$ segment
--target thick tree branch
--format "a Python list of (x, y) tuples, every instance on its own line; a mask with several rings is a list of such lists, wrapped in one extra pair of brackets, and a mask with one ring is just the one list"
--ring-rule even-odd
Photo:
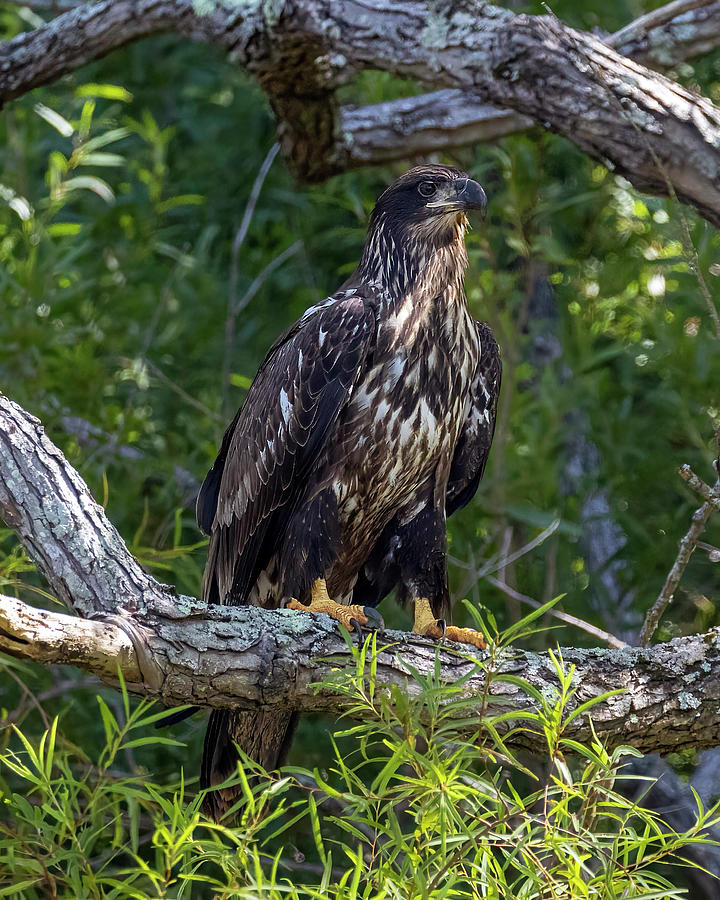
[(333, 151), (332, 172), (432, 153), (452, 148), (490, 141), (528, 129), (535, 124), (534, 120), (509, 109), (502, 109), (485, 102), (471, 93), (454, 89), (447, 89), (410, 97), (357, 108), (346, 106), (340, 110), (341, 122), (340, 137)]
[[(206, 5), (214, 11), (200, 16), (191, 0), (103, 0), (68, 11), (43, 27), (19, 36), (0, 47), (0, 101), (10, 99), (123, 45), (158, 31), (170, 31), (219, 45), (256, 77), (268, 95), (278, 118), (282, 148), (300, 175), (315, 180), (352, 166), (496, 136), (506, 128), (534, 121), (568, 137), (588, 153), (607, 162), (643, 190), (663, 194), (671, 191), (714, 224), (720, 223), (720, 113), (711, 102), (628, 59), (622, 52), (661, 67), (716, 46), (720, 40), (720, 1), (699, 4), (682, 0), (637, 21), (610, 39), (620, 53), (593, 36), (567, 28), (551, 17), (516, 15), (478, 0), (449, 4), (442, 9), (416, 0), (291, 0), (269, 6), (258, 1)], [(440, 92), (367, 110), (338, 110), (335, 89), (366, 67), (415, 78)], [(513, 110), (521, 119), (490, 110), (486, 104)]]
[[(410, 97), (359, 108), (341, 107), (340, 145), (336, 151), (336, 167), (340, 169), (395, 160), (492, 140), (525, 130), (534, 124), (533, 120), (507, 108), (500, 108), (484, 102), (475, 95), (461, 90), (448, 89), (414, 97)], [(680, 62), (708, 53), (720, 45), (720, 0), (677, 0), (642, 17), (605, 39), (605, 43), (620, 54), (662, 73)]]
[(158, 590), (165, 589), (144, 572), (128, 551), (122, 539), (93, 498), (80, 476), (67, 462), (59, 450), (47, 437), (39, 421), (0, 394), (0, 514), (7, 524), (15, 530), (27, 551), (48, 581), (52, 591), (72, 609), (85, 617), (101, 613), (114, 613), (120, 604), (130, 611), (145, 609), (149, 597), (156, 603)]
[(632, 57), (635, 61), (654, 69), (666, 70), (681, 62), (707, 53), (717, 47), (720, 40), (718, 32), (718, 18), (720, 14), (720, 4), (714, 0), (675, 0), (640, 17), (609, 37), (607, 43), (623, 55)]
[[(115, 685), (118, 665), (132, 691), (161, 699), (166, 705), (236, 706), (279, 705), (340, 714), (345, 708), (344, 697), (329, 684), (353, 666), (349, 649), (329, 618), (287, 611), (210, 607), (183, 596), (172, 610), (133, 615), (135, 651), (126, 631), (111, 622), (82, 621), (70, 616), (37, 610), (13, 598), (0, 597), (0, 649), (22, 659), (75, 665)], [(629, 743), (641, 750), (665, 753), (685, 747), (708, 748), (720, 743), (720, 722), (716, 715), (720, 694), (720, 630), (680, 639), (645, 650), (562, 650), (566, 665), (575, 665), (576, 696), (571, 707), (618, 687), (624, 690), (593, 708), (595, 732), (611, 747)], [(514, 650), (500, 655), (485, 709), (485, 716), (534, 708), (534, 702), (518, 688), (503, 681), (502, 676), (520, 677), (550, 698), (557, 681), (549, 656)], [(405, 663), (428, 677), (434, 671), (436, 644), (402, 632), (387, 632), (378, 638), (377, 683), (379, 691), (394, 685), (411, 694), (420, 692)], [(441, 678), (451, 684), (464, 677), (464, 695), (477, 700), (478, 720), (468, 723), (468, 732), (478, 729), (487, 677), (486, 665), (469, 653), (440, 648)], [(587, 744), (593, 739), (587, 719), (577, 720), (571, 725), (565, 735)], [(513, 743), (542, 753), (544, 735), (523, 733)]]
[[(132, 690), (172, 705), (188, 703), (204, 706), (289, 705), (302, 710), (342, 711), (344, 697), (327, 684), (318, 688), (317, 683), (341, 676), (352, 663), (350, 650), (329, 618), (283, 610), (210, 606), (177, 594), (142, 571), (78, 475), (44, 433), (39, 422), (7, 398), (0, 396), (0, 514), (16, 531), (54, 590), (87, 618), (37, 610), (14, 598), (0, 596), (0, 648), (14, 656), (46, 663), (69, 663), (114, 684), (118, 666)], [(720, 694), (720, 630), (643, 649), (562, 651), (566, 664), (575, 665), (576, 705), (617, 687), (625, 690), (593, 708), (595, 729), (611, 747), (628, 742), (642, 750), (665, 752), (687, 746), (703, 748), (720, 744), (720, 719), (716, 716)], [(439, 650), (442, 678), (453, 683), (468, 675), (464, 689), (485, 715), (529, 708), (535, 702), (502, 676), (522, 677), (548, 698), (557, 682), (550, 656), (514, 650), (501, 653), (495, 662), (488, 702), (483, 706), (488, 667), (487, 658), (441, 646)], [(378, 689), (395, 685), (410, 693), (420, 690), (409, 674), (408, 664), (424, 675), (432, 674), (437, 644), (414, 635), (390, 631), (379, 636)], [(582, 742), (592, 738), (587, 719), (576, 719), (566, 734)], [(544, 737), (527, 732), (513, 739), (528, 749), (542, 750)]]

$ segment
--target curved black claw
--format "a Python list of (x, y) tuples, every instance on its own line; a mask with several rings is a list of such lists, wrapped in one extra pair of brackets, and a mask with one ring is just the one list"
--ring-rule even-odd
[(353, 629), (357, 636), (358, 649), (361, 649), (363, 644), (363, 629), (359, 622), (353, 617), (349, 619), (349, 624)]
[(368, 621), (364, 627), (368, 628), (370, 630), (376, 630), (380, 631), (384, 629), (384, 621), (378, 610), (373, 607), (363, 606), (363, 614), (367, 617)]

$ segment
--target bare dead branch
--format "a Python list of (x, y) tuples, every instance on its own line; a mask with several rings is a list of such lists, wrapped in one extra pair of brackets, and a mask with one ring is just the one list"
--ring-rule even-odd
[[(622, 649), (630, 646), (614, 635), (580, 618), (556, 609), (551, 609), (547, 611), (550, 616), (582, 630), (605, 643), (609, 648)], [(519, 602), (537, 609), (544, 604), (516, 590), (503, 581), (491, 575), (486, 575), (485, 580)]]
[(639, 637), (639, 646), (648, 646), (662, 616), (674, 597), (674, 593), (704, 530), (706, 524), (713, 512), (717, 510), (720, 496), (720, 428), (715, 435), (717, 455), (714, 465), (718, 478), (713, 488), (706, 484), (686, 465), (681, 466), (678, 471), (680, 475), (706, 502), (694, 512), (690, 528), (680, 542), (677, 556), (656, 601), (646, 615)]
[(225, 341), (221, 382), (222, 404), (223, 411), (228, 409), (229, 390), (230, 358), (236, 318), (239, 312), (237, 293), (239, 270), (239, 252), (248, 232), (263, 185), (269, 171), (280, 149), (279, 144), (275, 143), (270, 148), (256, 176), (245, 208), (240, 226), (235, 235), (232, 246), (230, 273), (230, 285), (225, 326)]
[(234, 305), (229, 307), (225, 325), (225, 336), (226, 340), (223, 364), (223, 375), (222, 380), (224, 403), (224, 409), (228, 406), (227, 398), (230, 379), (230, 364), (231, 350), (237, 317), (248, 305), (260, 289), (269, 276), (302, 248), (303, 243), (300, 239), (292, 244), (268, 262), (253, 280), (243, 296), (235, 301)]
[(98, 680), (89, 675), (81, 679), (73, 678), (63, 678), (45, 690), (35, 695), (29, 691), (26, 684), (18, 679), (18, 684), (26, 694), (17, 707), (2, 718), (0, 718), (0, 728), (18, 723), (26, 714), (29, 703), (36, 707), (45, 721), (46, 715), (42, 705), (47, 702), (66, 695), (71, 691), (86, 688), (97, 688)]
[(680, 542), (678, 553), (657, 599), (647, 614), (642, 627), (639, 638), (639, 644), (644, 647), (649, 644), (663, 614), (674, 598), (674, 594), (690, 559), (705, 528), (707, 522), (715, 508), (712, 502), (706, 502), (694, 512), (690, 528)]
[(720, 491), (711, 487), (692, 471), (689, 465), (685, 464), (679, 468), (678, 473), (699, 496), (711, 504), (716, 510), (720, 510)]
[(222, 424), (226, 421), (220, 414), (214, 411), (188, 393), (185, 389), (170, 378), (154, 363), (150, 360), (146, 358), (147, 365), (150, 370), (161, 382), (165, 384), (184, 401), (210, 419)]

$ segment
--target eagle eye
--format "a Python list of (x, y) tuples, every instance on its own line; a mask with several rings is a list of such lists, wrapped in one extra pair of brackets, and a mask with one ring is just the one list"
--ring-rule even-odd
[(434, 183), (429, 181), (424, 181), (419, 184), (418, 190), (422, 197), (429, 198), (435, 193), (436, 187)]

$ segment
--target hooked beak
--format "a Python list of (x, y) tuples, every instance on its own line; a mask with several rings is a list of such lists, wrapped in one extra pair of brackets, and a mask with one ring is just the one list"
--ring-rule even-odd
[(462, 178), (453, 182), (453, 190), (447, 198), (428, 203), (427, 207), (445, 211), (455, 211), (480, 210), (484, 218), (487, 200), (485, 192), (479, 183), (469, 178)]

